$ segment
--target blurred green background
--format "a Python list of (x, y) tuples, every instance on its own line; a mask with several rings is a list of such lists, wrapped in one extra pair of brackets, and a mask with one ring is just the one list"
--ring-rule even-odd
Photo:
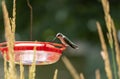
[[(95, 71), (96, 69), (100, 69), (101, 75), (101, 79), (106, 79), (106, 75), (104, 69), (104, 63), (100, 55), (101, 48), (100, 45), (99, 37), (97, 31), (96, 25), (96, 21), (100, 21), (103, 30), (105, 34), (104, 35), (107, 33), (104, 20), (104, 15), (102, 7), (100, 0), (30, 0), (30, 2), (33, 8), (33, 21), (32, 34), (30, 31), (30, 10), (27, 5), (27, 1), (25, 0), (17, 0), (17, 6), (16, 33), (16, 40), (23, 41), (29, 41), (30, 39), (30, 35), (34, 36), (33, 37), (32, 40), (43, 41), (52, 41), (52, 40), (58, 32), (60, 32), (67, 36), (69, 38), (78, 45), (79, 45), (79, 49), (77, 50), (71, 49), (73, 48), (68, 47), (66, 51), (63, 52), (63, 55), (67, 56), (77, 71), (79, 73), (83, 73), (85, 77), (85, 79), (95, 79)], [(37, 66), (36, 75), (36, 79), (53, 79), (53, 77), (55, 69), (58, 69), (58, 79), (73, 79), (71, 75), (67, 69), (66, 68), (61, 59), (57, 62), (57, 63), (49, 65), (43, 66)], [(119, 32), (120, 26), (119, 28), (120, 22), (120, 0), (110, 0), (110, 7), (111, 11), (110, 13), (115, 22), (116, 27)], [(0, 42), (1, 42), (5, 41), (4, 34), (4, 25), (3, 20), (2, 9), (0, 5)], [(10, 17), (12, 13), (12, 0), (6, 0), (8, 10), (10, 14), (9, 13)], [(3, 77), (3, 59), (1, 56), (0, 61), (1, 61), (0, 65), (1, 69), (0, 67), (1, 75), (0, 73), (1, 78), (0, 79)], [(28, 66), (25, 66), (25, 71), (26, 79), (27, 79), (28, 70)], [(60, 43), (60, 41), (56, 39), (55, 43), (56, 42)], [(17, 66), (17, 67), (19, 71), (19, 66)]]

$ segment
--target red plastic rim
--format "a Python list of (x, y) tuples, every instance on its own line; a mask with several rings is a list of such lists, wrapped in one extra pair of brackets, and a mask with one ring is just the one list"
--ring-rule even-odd
[[(30, 50), (34, 50), (34, 47), (36, 47), (36, 50), (39, 51), (41, 50), (54, 52), (59, 53), (63, 53), (61, 52), (67, 48), (64, 46), (64, 45), (56, 43), (46, 42), (42, 42), (28, 41), (16, 41), (14, 47), (14, 51), (21, 51)], [(7, 42), (2, 42), (4, 43), (0, 43), (0, 50), (3, 52), (1, 53), (8, 52)]]

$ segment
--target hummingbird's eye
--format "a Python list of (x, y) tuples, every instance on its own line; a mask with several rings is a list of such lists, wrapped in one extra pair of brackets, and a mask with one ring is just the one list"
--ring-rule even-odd
[(62, 35), (57, 35), (57, 37), (60, 37)]
[(61, 34), (57, 34), (56, 37), (62, 37), (62, 35)]

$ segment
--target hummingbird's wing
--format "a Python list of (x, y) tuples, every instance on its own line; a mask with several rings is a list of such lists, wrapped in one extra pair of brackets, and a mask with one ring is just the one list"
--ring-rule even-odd
[(52, 41), (55, 41), (56, 37), (54, 37)]
[(77, 49), (79, 47), (71, 41), (66, 37), (65, 36), (64, 40), (69, 46), (75, 49)]

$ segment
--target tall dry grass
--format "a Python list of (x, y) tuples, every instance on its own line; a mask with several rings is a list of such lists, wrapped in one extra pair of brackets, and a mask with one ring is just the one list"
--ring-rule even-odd
[[(97, 26), (100, 39), (102, 48), (102, 50), (101, 54), (105, 63), (105, 68), (108, 79), (120, 79), (120, 50), (118, 41), (117, 34), (115, 27), (114, 22), (111, 16), (110, 17), (110, 12), (109, 1), (107, 0), (101, 0), (105, 16), (105, 20), (107, 31), (108, 29), (107, 36), (108, 40), (110, 48), (111, 48), (112, 58), (112, 64), (110, 64), (110, 60), (108, 56), (107, 46), (106, 46), (104, 37), (102, 31), (101, 26), (99, 22), (97, 22)], [(113, 66), (113, 70), (112, 72), (111, 65)], [(114, 50), (115, 48), (115, 52)], [(117, 60), (117, 64), (116, 62)]]
[(53, 79), (57, 79), (58, 69), (56, 69), (54, 73)]
[(100, 39), (102, 47), (102, 50), (101, 55), (104, 61), (106, 74), (107, 74), (108, 79), (112, 79), (112, 73), (111, 68), (110, 61), (108, 53), (106, 43), (105, 45), (105, 40), (104, 39), (102, 30), (100, 25), (98, 21), (97, 23), (97, 26)]
[(80, 77), (77, 71), (76, 70), (67, 57), (63, 56), (62, 59), (62, 60), (66, 67), (69, 71), (73, 78), (74, 79), (80, 79)]
[(25, 79), (24, 76), (24, 68), (21, 57), (20, 58), (20, 79)]
[[(12, 18), (9, 17), (8, 14), (9, 16), (5, 2), (5, 0), (2, 0), (2, 8), (4, 21), (5, 33), (5, 38), (7, 43), (9, 58), (8, 64), (7, 66), (6, 53), (4, 55), (4, 79), (20, 79), (24, 79), (24, 67), (22, 63), (22, 61), (20, 61), (20, 78), (19, 77), (16, 70), (15, 60), (13, 59), (15, 59), (14, 54), (14, 49), (15, 35), (16, 21), (15, 23), (16, 17), (16, 0), (13, 0), (13, 13)], [(36, 58), (35, 55), (36, 57), (35, 53), (36, 55), (36, 47), (34, 47), (34, 55), (33, 62), (29, 69), (29, 79), (35, 79), (35, 75), (36, 67), (35, 63), (36, 59), (35, 61)]]
[(101, 79), (100, 70), (98, 69), (97, 68), (95, 72), (96, 78), (97, 79)]
[[(31, 66), (29, 68), (29, 79), (35, 79), (36, 72), (35, 74), (36, 68), (36, 45), (34, 48), (34, 53), (33, 62)], [(36, 44), (36, 41), (35, 42)]]
[[(6, 74), (5, 72), (6, 76), (10, 75), (8, 76), (10, 77), (4, 77), (7, 79), (16, 79), (17, 77), (16, 72), (15, 65), (14, 61), (15, 63), (14, 58), (14, 49), (15, 35), (14, 37), (15, 33), (15, 13), (16, 15), (15, 10), (16, 10), (15, 5), (15, 0), (13, 0), (13, 5), (14, 3), (13, 8), (13, 16), (12, 17), (14, 18), (9, 18), (7, 9), (5, 3), (5, 1), (3, 0), (2, 3), (2, 8), (4, 21), (5, 33), (5, 38), (7, 42), (8, 49), (9, 59), (9, 65), (8, 69), (5, 69)], [(6, 64), (5, 66), (7, 66)]]

